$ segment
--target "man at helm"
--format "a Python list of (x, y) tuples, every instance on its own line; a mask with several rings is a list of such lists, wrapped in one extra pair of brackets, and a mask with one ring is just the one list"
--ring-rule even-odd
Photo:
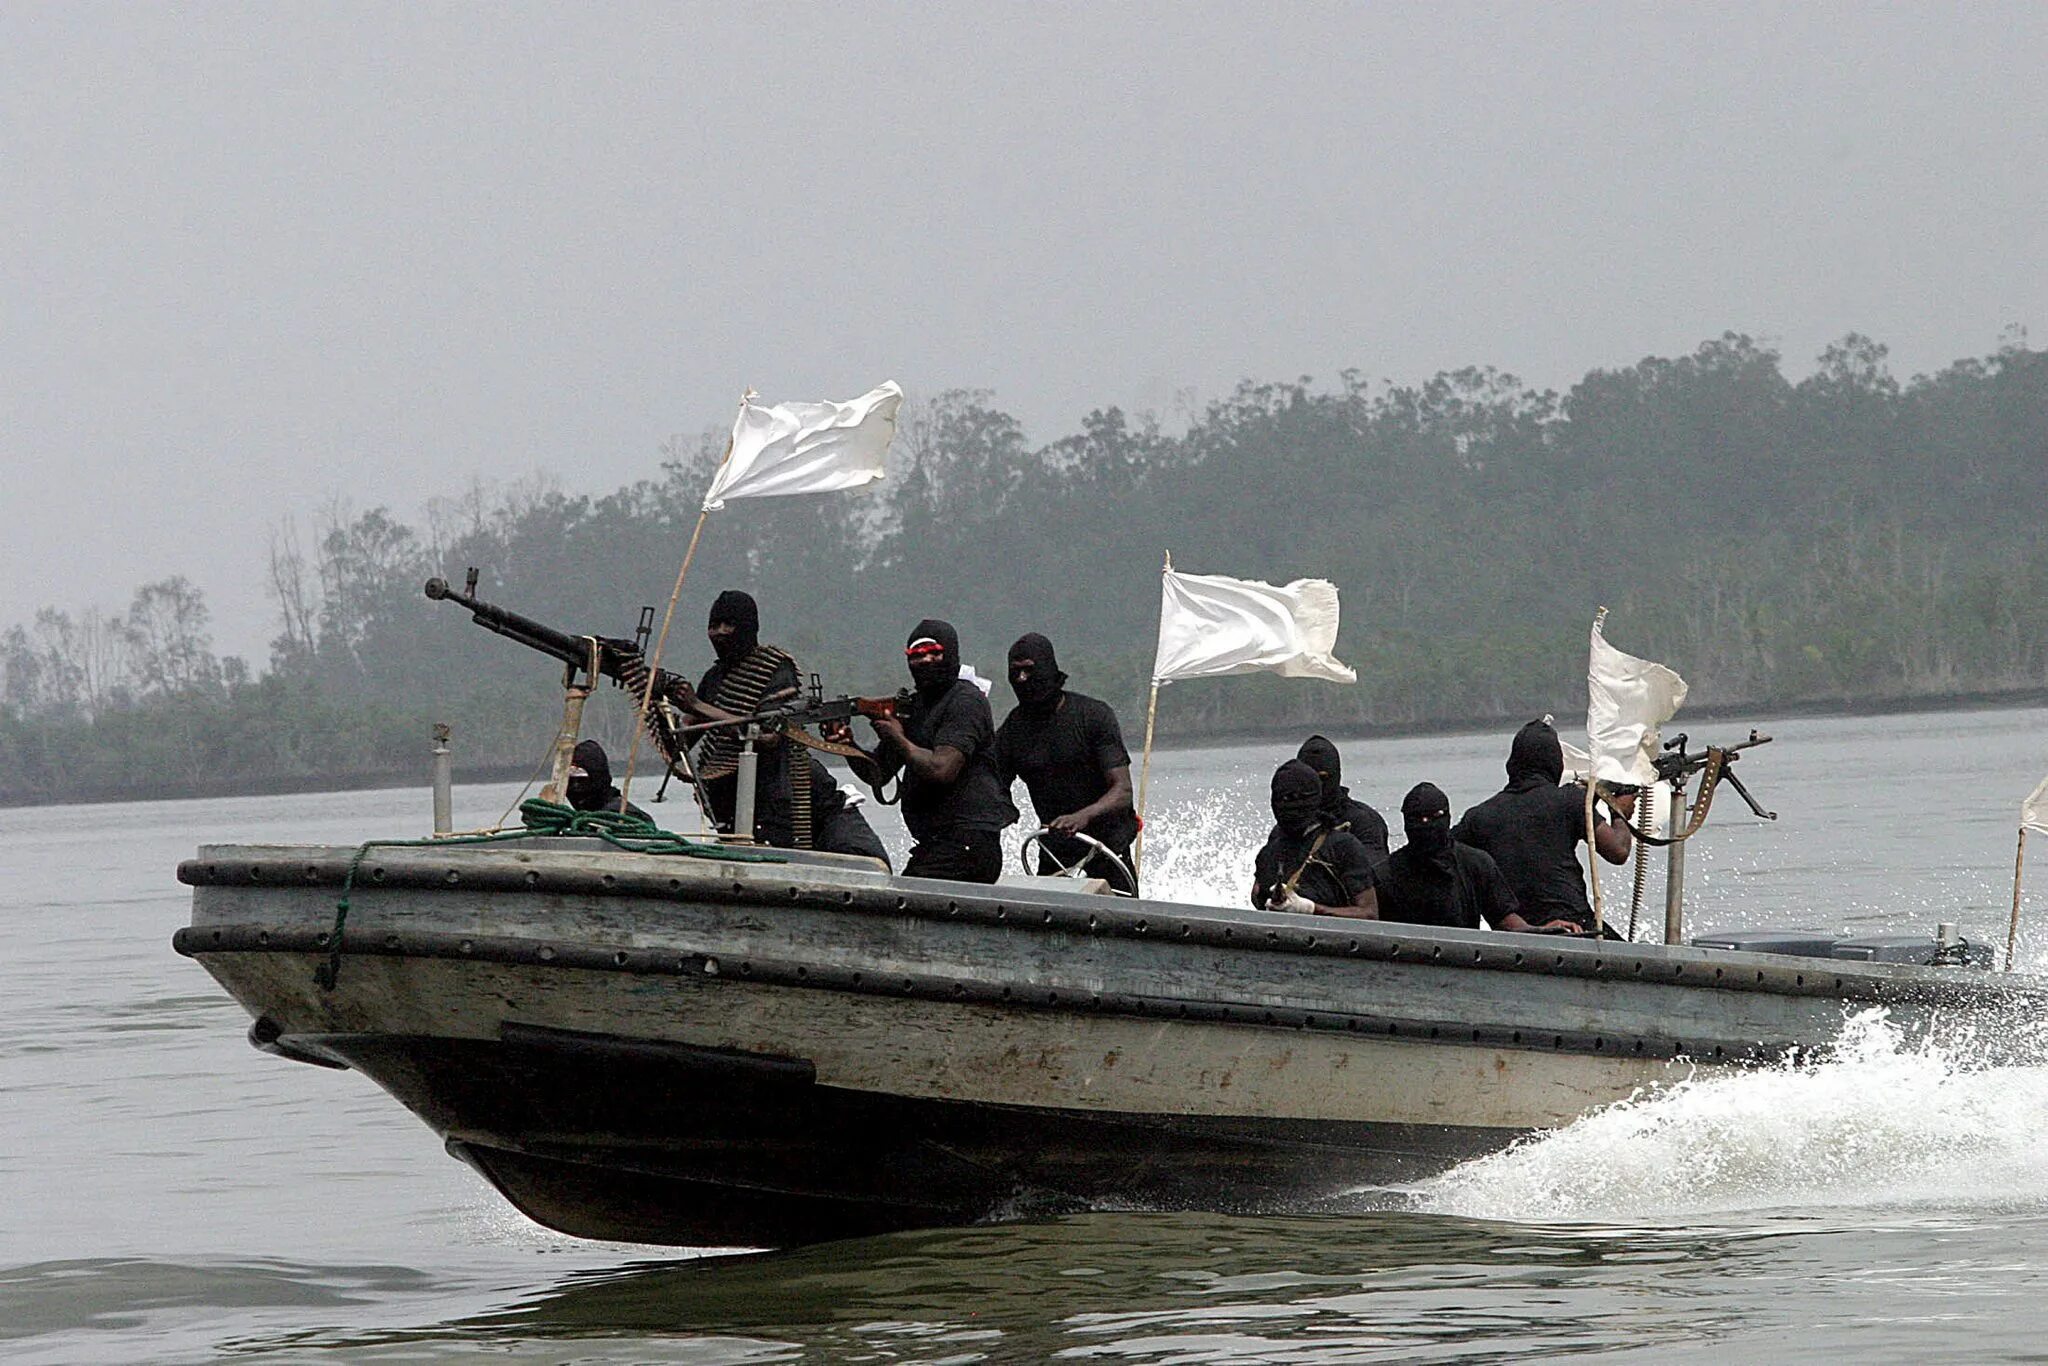
[[(995, 733), (996, 774), (1007, 794), (1016, 778), (1023, 778), (1037, 820), (1045, 831), (1040, 838), (1038, 872), (1049, 874), (1077, 866), (1109, 882), (1114, 889), (1135, 895), (1137, 888), (1126, 872), (1138, 823), (1133, 805), (1129, 758), (1114, 710), (1100, 700), (1067, 690), (1051, 641), (1039, 633), (1027, 633), (1010, 648), (1007, 675), (1018, 702)], [(1077, 837), (1085, 834), (1115, 854), (1114, 861)]]

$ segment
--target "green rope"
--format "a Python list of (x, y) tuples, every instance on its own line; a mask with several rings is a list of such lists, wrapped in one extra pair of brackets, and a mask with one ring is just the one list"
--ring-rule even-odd
[(592, 837), (626, 852), (704, 858), (743, 863), (787, 863), (785, 855), (762, 850), (740, 850), (693, 839), (659, 828), (649, 819), (637, 815), (599, 811), (580, 811), (565, 805), (535, 798), (519, 804), (525, 828), (484, 834), (366, 841), (356, 851), (349, 864), (338, 903), (327, 962), (315, 968), (314, 979), (323, 991), (333, 992), (337, 982), (354, 879), (369, 850), (380, 847), (437, 847), (511, 842), (544, 837)]

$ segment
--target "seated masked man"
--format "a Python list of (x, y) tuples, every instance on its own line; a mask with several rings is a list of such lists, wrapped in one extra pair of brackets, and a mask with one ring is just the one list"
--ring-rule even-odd
[(1426, 782), (1416, 785), (1405, 797), (1401, 808), (1408, 842), (1375, 868), (1369, 903), (1382, 921), (1478, 930), (1482, 922), (1496, 929), (1523, 930), (1533, 928), (1521, 917), (1514, 894), (1489, 855), (1453, 839), (1449, 798), (1434, 785)]
[(607, 752), (601, 743), (593, 739), (583, 739), (575, 747), (564, 794), (568, 805), (580, 812), (607, 812), (626, 815), (645, 821), (652, 821), (644, 810), (627, 802), (618, 788), (612, 781)]
[[(1546, 720), (1534, 720), (1522, 727), (1513, 738), (1506, 764), (1507, 786), (1466, 812), (1455, 830), (1458, 841), (1489, 853), (1512, 889), (1525, 916), (1538, 928), (1554, 933), (1591, 933), (1595, 920), (1576, 846), (1587, 840), (1584, 785), (1562, 784), (1564, 761), (1560, 736)], [(1635, 808), (1633, 793), (1610, 799), (1611, 816), (1593, 823), (1593, 852), (1611, 864), (1627, 863), (1634, 845), (1628, 821)], [(1620, 938), (1611, 926), (1603, 926), (1607, 938)]]
[(1350, 832), (1332, 826), (1323, 811), (1322, 784), (1315, 770), (1299, 760), (1288, 760), (1277, 769), (1271, 783), (1271, 807), (1276, 823), (1256, 857), (1251, 899), (1255, 908), (1364, 919), (1376, 918), (1372, 907), (1373, 863), (1365, 847)]
[(1319, 734), (1303, 742), (1296, 757), (1316, 770), (1322, 783), (1324, 815), (1335, 828), (1347, 830), (1359, 839), (1375, 862), (1384, 862), (1390, 851), (1387, 823), (1373, 807), (1352, 797), (1342, 782), (1341, 758), (1335, 744)]
[[(1131, 895), (1138, 889), (1126, 873), (1138, 824), (1132, 801), (1130, 761), (1114, 711), (1102, 701), (1068, 690), (1049, 639), (1029, 632), (1011, 646), (1008, 675), (1018, 703), (995, 733), (995, 764), (1005, 792), (1016, 778), (1023, 778), (1038, 822), (1046, 829), (1040, 838), (1038, 871), (1043, 874), (1079, 867)], [(1123, 862), (1121, 867), (1074, 836), (1079, 832), (1097, 840)]]

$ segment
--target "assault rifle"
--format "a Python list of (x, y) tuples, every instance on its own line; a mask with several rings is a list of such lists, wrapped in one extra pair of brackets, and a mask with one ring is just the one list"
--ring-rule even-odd
[(688, 735), (722, 729), (751, 728), (758, 734), (769, 734), (864, 716), (871, 720), (898, 716), (915, 700), (909, 688), (885, 697), (843, 695), (825, 698), (819, 676), (811, 673), (801, 697), (788, 694), (769, 698), (769, 704), (750, 714), (693, 723), (678, 728), (678, 735)]

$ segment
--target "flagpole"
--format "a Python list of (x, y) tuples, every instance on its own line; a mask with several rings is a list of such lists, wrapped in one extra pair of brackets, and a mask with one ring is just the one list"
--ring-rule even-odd
[[(1603, 937), (1604, 911), (1598, 864), (1599, 856), (1596, 838), (1595, 806), (1599, 785), (1596, 758), (1589, 752), (1586, 799), (1584, 805), (1584, 834), (1588, 853), (1587, 862), (1594, 937)], [(1593, 630), (1596, 634), (1602, 632), (1608, 609), (1603, 605), (1597, 607)], [(1589, 698), (1591, 687), (1592, 669), (1589, 657)]]
[[(687, 574), (709, 513), (708, 506), (701, 509), (671, 594), (652, 657), (648, 662), (648, 678), (640, 701), (621, 788), (621, 807), (628, 800), (641, 734), (645, 731), (647, 717), (651, 708), (655, 682), (672, 621)], [(714, 474), (714, 486), (719, 472), (730, 462), (734, 447), (734, 438), (729, 436), (727, 447)], [(746, 395), (751, 396), (754, 391), (749, 389)], [(742, 409), (747, 401), (743, 395)]]
[[(1135, 877), (1142, 861), (1146, 805), (1149, 786), (1149, 770), (1152, 753), (1160, 682), (1156, 675), (1156, 661), (1155, 657), (1155, 675), (1151, 684), (1139, 788), (1137, 813), (1139, 826), (1133, 842), (1132, 871)], [(1171, 556), (1169, 550), (1164, 557), (1162, 576), (1171, 572)]]
[(1139, 789), (1138, 812), (1139, 828), (1134, 838), (1133, 853), (1133, 872), (1135, 876), (1141, 863), (1145, 824), (1146, 797), (1149, 785), (1149, 769), (1151, 757), (1159, 687), (1159, 682), (1155, 679), (1151, 685)]
[(2010, 972), (2013, 968), (2021, 901), (2021, 881), (2027, 828), (2024, 824), (2019, 829), (2017, 842), (2012, 909), (2004, 971)]

